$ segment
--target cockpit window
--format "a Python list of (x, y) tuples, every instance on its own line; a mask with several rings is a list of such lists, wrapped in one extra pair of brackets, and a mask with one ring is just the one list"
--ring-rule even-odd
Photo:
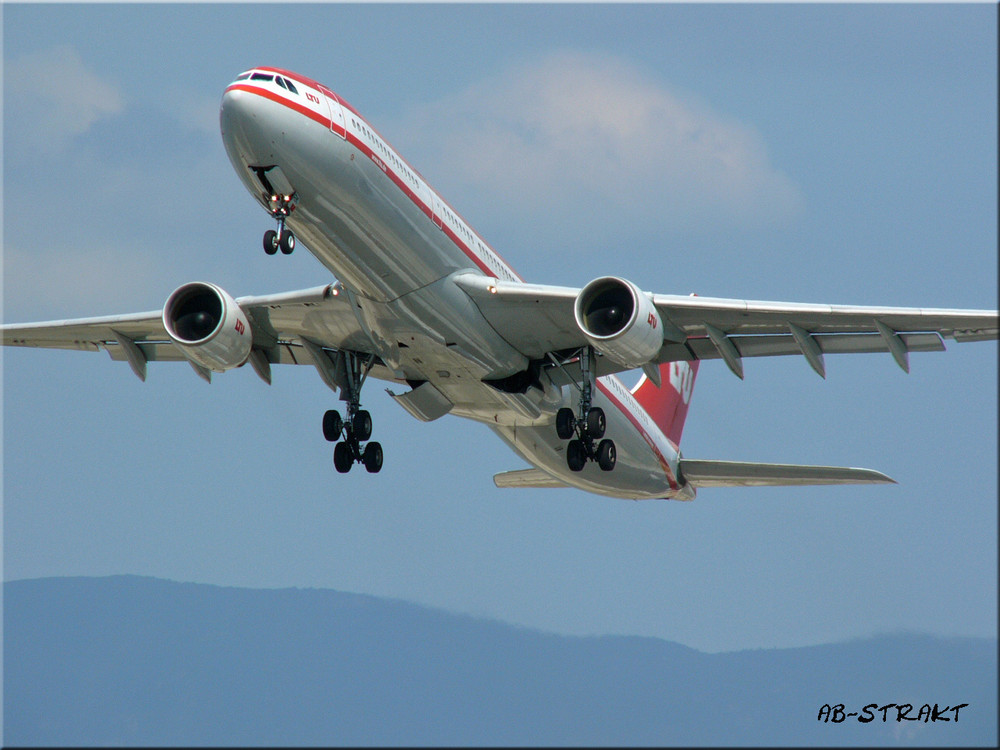
[(259, 81), (272, 81), (275, 77), (272, 75), (261, 73), (253, 73), (250, 80)]
[(295, 94), (298, 94), (297, 90), (291, 81), (287, 79), (283, 79), (289, 91)]
[(275, 80), (277, 84), (278, 85), (283, 88), (287, 88), (284, 81), (280, 76), (276, 76)]
[(245, 72), (247, 73), (243, 73), (236, 77), (236, 80), (245, 80), (250, 78), (251, 74), (250, 72)]

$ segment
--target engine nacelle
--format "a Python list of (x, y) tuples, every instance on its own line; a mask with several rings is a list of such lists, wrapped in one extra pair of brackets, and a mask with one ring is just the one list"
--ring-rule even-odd
[(189, 360), (212, 371), (221, 372), (240, 366), (246, 362), (252, 349), (252, 330), (244, 312), (230, 295), (217, 286), (203, 282), (193, 282), (181, 286), (168, 297), (163, 312), (163, 322), (169, 336)]
[(577, 297), (574, 308), (576, 322), (588, 340), (595, 349), (627, 369), (639, 367), (648, 362), (658, 354), (663, 343), (662, 324), (660, 317), (650, 297), (629, 281), (615, 277), (602, 277), (592, 281), (583, 288)]

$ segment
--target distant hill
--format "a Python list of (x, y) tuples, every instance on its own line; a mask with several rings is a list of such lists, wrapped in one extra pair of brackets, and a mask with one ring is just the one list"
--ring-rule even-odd
[[(997, 641), (984, 639), (943, 639), (914, 635), (889, 636), (816, 647), (707, 654), (660, 639), (633, 637), (566, 637), (374, 597), (311, 589), (249, 590), (128, 576), (23, 580), (4, 584), (4, 745), (568, 745), (875, 745), (997, 745)], [(893, 708), (888, 721), (824, 723), (816, 719), (822, 704), (846, 704), (846, 711), (859, 711), (867, 704), (908, 703), (935, 704), (968, 703), (954, 723), (896, 722)]]

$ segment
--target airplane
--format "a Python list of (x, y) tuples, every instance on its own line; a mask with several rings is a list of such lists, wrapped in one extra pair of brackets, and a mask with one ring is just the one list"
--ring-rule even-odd
[[(745, 357), (799, 355), (825, 379), (825, 354), (886, 352), (908, 373), (910, 352), (944, 351), (943, 337), (962, 342), (997, 340), (998, 311), (806, 304), (648, 293), (627, 279), (602, 275), (580, 289), (526, 283), (353, 106), (318, 81), (278, 67), (256, 67), (240, 74), (224, 91), (220, 108), (221, 135), (227, 155), (244, 186), (276, 224), (262, 236), (265, 254), (292, 254), (300, 240), (336, 280), (308, 290), (235, 298), (214, 283), (187, 282), (169, 295), (163, 307), (152, 312), (2, 326), (3, 345), (107, 352), (145, 381), (148, 361), (186, 361), (202, 379), (248, 364), (269, 385), (274, 365), (310, 365), (346, 406), (324, 413), (321, 433), (332, 444), (334, 468), (343, 474), (359, 464), (372, 474), (383, 468), (383, 446), (372, 437), (372, 418), (360, 399), (369, 376), (390, 383), (389, 396), (414, 418), (427, 422), (451, 413), (486, 425), (533, 467), (495, 474), (497, 488), (571, 487), (615, 498), (691, 500), (706, 487), (895, 483), (872, 469), (691, 459), (682, 456), (679, 446), (700, 361), (719, 358), (741, 380)], [(642, 369), (638, 384), (627, 389), (617, 373)]]

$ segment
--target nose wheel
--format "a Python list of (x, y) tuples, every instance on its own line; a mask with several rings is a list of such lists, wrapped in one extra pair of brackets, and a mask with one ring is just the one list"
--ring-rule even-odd
[(268, 197), (267, 207), (272, 217), (277, 223), (277, 230), (267, 230), (263, 237), (263, 247), (266, 254), (273, 255), (279, 250), (286, 255), (290, 254), (295, 250), (296, 239), (291, 230), (286, 228), (285, 224), (286, 220), (296, 208), (298, 196), (296, 192), (291, 194), (273, 194)]
[(295, 247), (296, 241), (294, 234), (290, 230), (282, 228), (283, 222), (279, 222), (279, 230), (268, 230), (264, 233), (263, 240), (263, 247), (266, 254), (273, 255), (280, 249), (282, 253), (287, 255), (292, 253)]

